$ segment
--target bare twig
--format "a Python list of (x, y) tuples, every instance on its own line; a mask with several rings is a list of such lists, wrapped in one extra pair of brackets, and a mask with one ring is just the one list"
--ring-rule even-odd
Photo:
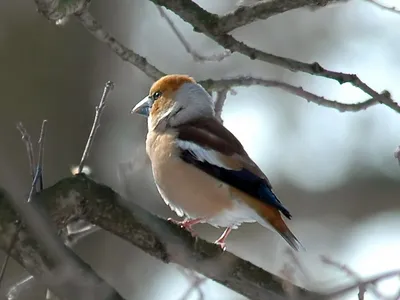
[(127, 61), (141, 70), (148, 76), (154, 80), (156, 80), (165, 75), (166, 74), (159, 70), (154, 66), (147, 62), (146, 58), (136, 53), (121, 43), (114, 37), (104, 30), (100, 23), (86, 10), (83, 11), (77, 14), (76, 15), (78, 19), (85, 28), (100, 41), (107, 44), (113, 52), (117, 54), (122, 60)]
[(34, 157), (33, 148), (30, 136), (28, 132), (23, 125), (22, 122), (19, 122), (16, 127), (20, 131), (22, 138), (23, 141), (26, 147), (26, 149), (29, 161), (29, 167), (32, 180), (34, 180), (35, 174), (35, 164)]
[(283, 13), (292, 10), (305, 7), (322, 7), (331, 4), (346, 2), (346, 0), (327, 0), (323, 1), (313, 0), (298, 0), (294, 1), (284, 0), (274, 0), (268, 1), (262, 0), (247, 6), (241, 6), (232, 12), (220, 17), (216, 26), (216, 30), (215, 34), (225, 34), (235, 29), (246, 25), (258, 20), (265, 20), (275, 15)]
[(199, 62), (204, 62), (208, 61), (215, 62), (221, 61), (232, 54), (231, 53), (228, 49), (224, 51), (219, 54), (209, 55), (211, 56), (205, 56), (200, 54), (192, 48), (188, 41), (187, 41), (183, 35), (179, 30), (171, 19), (167, 14), (162, 7), (158, 6), (156, 6), (160, 14), (166, 21), (181, 43), (185, 49), (192, 57), (194, 61)]
[(38, 143), (39, 147), (38, 154), (38, 160), (37, 171), (39, 175), (39, 191), (43, 190), (43, 163), (45, 143), (45, 136), (46, 130), (47, 120), (43, 120), (39, 139)]
[(310, 64), (288, 58), (282, 57), (264, 52), (248, 46), (242, 42), (238, 41), (232, 36), (228, 34), (221, 34), (214, 28), (218, 27), (218, 16), (210, 13), (191, 0), (177, 0), (173, 1), (167, 0), (149, 0), (158, 5), (163, 6), (179, 15), (182, 19), (189, 23), (195, 28), (203, 33), (218, 43), (223, 47), (231, 51), (240, 53), (248, 57), (253, 60), (258, 60), (279, 66), (294, 72), (298, 71), (335, 80), (341, 84), (349, 83), (358, 88), (375, 99), (399, 113), (400, 113), (400, 106), (386, 94), (380, 94), (371, 88), (357, 77), (357, 75), (333, 71), (323, 68), (319, 63), (315, 62)]
[(6, 256), (0, 271), (0, 286), (1, 286), (8, 263), (11, 254), (12, 248), (13, 248), (16, 241), (18, 235), (20, 231), (20, 227), (21, 225), (19, 220), (16, 220), (17, 227), (15, 232), (12, 237), (8, 248), (6, 252)]
[[(359, 293), (358, 294), (358, 298), (359, 300), (363, 300), (364, 298), (365, 293), (367, 290), (367, 285), (357, 273), (352, 270), (347, 266), (343, 264), (338, 263), (325, 256), (322, 256), (321, 259), (325, 264), (332, 266), (346, 274), (348, 277), (354, 279), (358, 284)], [(382, 299), (384, 298), (382, 294), (378, 291), (374, 285), (370, 283), (369, 286), (370, 290), (378, 299)]]
[[(362, 102), (348, 104), (326, 99), (324, 97), (316, 95), (307, 91), (300, 87), (296, 87), (287, 83), (282, 82), (275, 80), (270, 80), (246, 76), (242, 76), (238, 77), (218, 80), (211, 80), (200, 81), (199, 83), (206, 88), (217, 89), (229, 88), (239, 86), (249, 86), (258, 85), (268, 87), (275, 87), (305, 99), (318, 105), (335, 109), (341, 112), (355, 112), (366, 109), (380, 103), (376, 98), (372, 98)], [(385, 96), (390, 96), (389, 92), (385, 91), (381, 94)]]
[(85, 147), (81, 160), (79, 164), (78, 173), (81, 173), (85, 164), (86, 159), (88, 158), (93, 141), (98, 128), (100, 125), (100, 118), (106, 102), (109, 92), (113, 89), (114, 85), (114, 83), (110, 81), (108, 81), (105, 85), (101, 99), (99, 104), (95, 109), (95, 115), (92, 127)]
[(6, 294), (7, 300), (17, 300), (22, 292), (31, 288), (35, 282), (34, 277), (30, 275), (20, 280), (9, 288)]
[[(378, 275), (374, 276), (369, 279), (363, 280), (361, 282), (364, 287), (367, 286), (372, 286), (377, 283), (386, 279), (393, 277), (400, 276), (400, 270), (394, 270), (396, 271), (391, 271)], [(352, 284), (343, 288), (336, 289), (336, 290), (332, 292), (327, 295), (327, 298), (332, 299), (330, 298), (335, 298), (339, 296), (347, 293), (352, 290), (357, 289), (359, 289), (361, 283), (357, 282), (354, 284)]]
[(229, 90), (229, 88), (224, 88), (216, 92), (215, 104), (214, 106), (215, 114), (218, 120), (222, 123), (223, 123), (222, 114), (223, 107), (225, 103), (226, 97), (227, 99), (227, 94)]
[(364, 0), (380, 8), (381, 9), (398, 14), (400, 14), (400, 10), (393, 6), (393, 7), (386, 6), (376, 0)]
[(183, 267), (178, 267), (178, 269), (182, 274), (184, 276), (191, 282), (191, 285), (179, 299), (180, 300), (188, 300), (190, 296), (193, 292), (197, 290), (199, 295), (198, 300), (204, 300), (204, 294), (201, 288), (201, 286), (207, 279), (206, 277), (202, 277), (197, 274), (197, 273), (189, 269), (181, 268)]

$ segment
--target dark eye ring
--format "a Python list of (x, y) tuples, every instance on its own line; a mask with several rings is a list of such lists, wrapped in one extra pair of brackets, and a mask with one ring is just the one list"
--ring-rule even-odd
[(158, 91), (156, 92), (152, 95), (153, 101), (157, 100), (160, 96), (161, 98), (162, 93)]

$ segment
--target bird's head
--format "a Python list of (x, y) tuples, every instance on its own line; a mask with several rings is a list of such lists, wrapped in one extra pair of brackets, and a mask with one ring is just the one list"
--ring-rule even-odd
[(194, 79), (186, 75), (168, 75), (161, 78), (153, 84), (148, 95), (135, 106), (130, 113), (137, 113), (149, 117), (148, 123), (149, 129), (153, 129), (159, 126), (166, 127), (179, 125), (199, 117), (212, 117), (214, 114), (214, 104), (212, 98), (203, 87), (195, 82)]

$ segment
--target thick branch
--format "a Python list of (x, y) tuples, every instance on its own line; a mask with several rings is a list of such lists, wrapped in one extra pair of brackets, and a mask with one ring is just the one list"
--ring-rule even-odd
[[(78, 175), (74, 177), (63, 179), (53, 186), (44, 190), (32, 201), (42, 203), (47, 209), (53, 220), (60, 229), (70, 221), (82, 218), (120, 237), (166, 263), (173, 262), (196, 271), (236, 291), (253, 300), (282, 299), (285, 295), (280, 278), (271, 274), (228, 252), (221, 253), (220, 247), (200, 239), (192, 237), (190, 233), (164, 220), (158, 218), (133, 203), (133, 201), (127, 202), (111, 189), (103, 185), (94, 182), (83, 175)], [(2, 199), (0, 213), (0, 227), (5, 228), (12, 228), (15, 214), (10, 206)], [(13, 257), (24, 265), (24, 259), (29, 253), (14, 250)], [(32, 245), (30, 249), (40, 251), (37, 244), (32, 240), (25, 240), (26, 245)], [(300, 294), (313, 298), (317, 295), (301, 289)], [(6, 240), (10, 233), (6, 232), (1, 235), (1, 241)], [(4, 249), (4, 241), (0, 246)], [(20, 241), (18, 247), (22, 247)]]
[[(70, 249), (64, 246), (61, 240), (55, 235), (53, 230), (54, 225), (49, 222), (45, 211), (43, 210), (42, 203), (34, 200), (40, 200), (33, 196), (33, 201), (29, 203), (22, 201), (18, 202), (13, 200), (5, 191), (0, 189), (0, 248), (4, 250), (9, 248), (11, 243), (14, 243), (10, 254), (15, 260), (40, 282), (53, 291), (56, 295), (65, 300), (124, 300), (113, 288), (104, 281), (85, 263)], [(22, 225), (15, 221), (22, 219)]]

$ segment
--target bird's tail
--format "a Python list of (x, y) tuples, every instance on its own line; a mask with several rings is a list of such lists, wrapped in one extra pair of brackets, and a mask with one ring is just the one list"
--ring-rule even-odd
[(285, 231), (281, 231), (283, 232), (276, 230), (291, 247), (293, 250), (297, 251), (301, 250), (305, 251), (306, 250), (305, 248), (300, 242), (297, 238), (291, 231), (288, 227)]
[(264, 206), (257, 210), (259, 214), (262, 219), (261, 225), (268, 228), (273, 228), (273, 230), (280, 234), (285, 241), (290, 245), (293, 250), (298, 251), (302, 250), (305, 251), (305, 247), (301, 243), (288, 227), (281, 216), (279, 211), (273, 211), (268, 207)]

